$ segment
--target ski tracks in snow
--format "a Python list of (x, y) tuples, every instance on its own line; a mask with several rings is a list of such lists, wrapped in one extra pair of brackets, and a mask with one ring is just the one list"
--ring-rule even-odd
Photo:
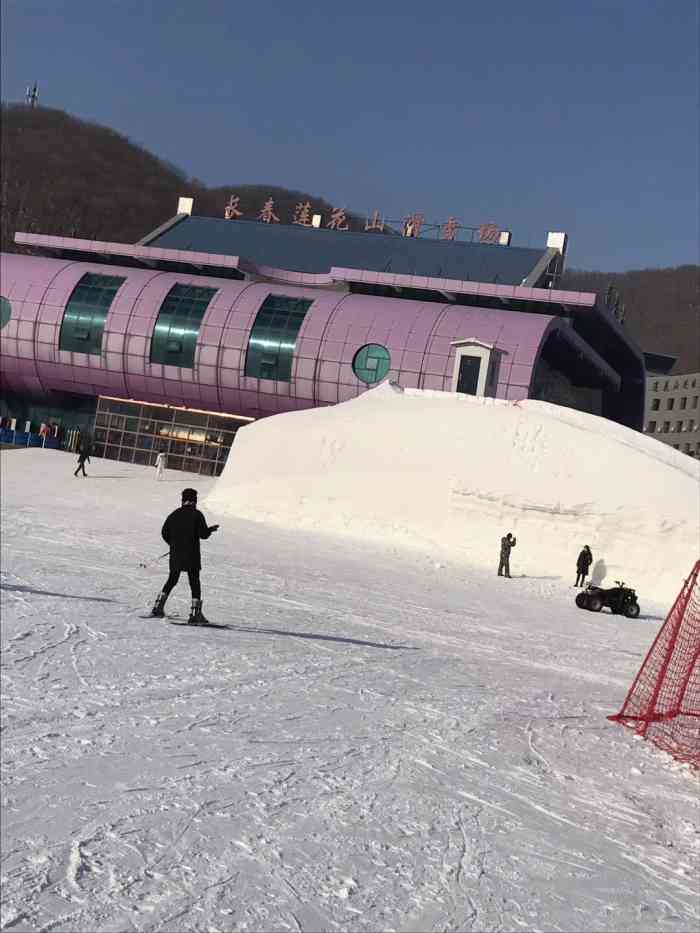
[[(698, 917), (696, 881), (700, 858), (697, 787), (688, 772), (604, 718), (618, 706), (656, 628), (582, 615), (569, 606), (570, 596), (550, 582), (511, 581), (518, 593), (489, 578), (462, 579), (452, 570), (349, 545), (243, 525), (234, 554), (219, 540), (205, 556), (204, 584), (207, 613), (235, 630), (185, 630), (137, 618), (129, 608), (146, 604), (162, 581), (158, 568), (146, 573), (92, 570), (63, 561), (76, 540), (45, 532), (40, 547), (8, 549), (3, 564), (3, 801), (2, 842), (3, 930), (168, 933), (175, 930), (403, 930), (696, 930)], [(90, 564), (109, 569), (130, 544), (139, 547), (147, 528), (134, 517), (131, 532), (90, 541)], [(173, 598), (174, 608), (187, 600), (182, 586)], [(23, 528), (37, 531), (27, 510)]]

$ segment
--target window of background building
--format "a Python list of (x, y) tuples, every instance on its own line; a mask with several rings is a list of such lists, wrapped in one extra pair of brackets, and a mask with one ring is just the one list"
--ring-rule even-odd
[(12, 312), (12, 307), (10, 301), (3, 296), (0, 296), (0, 331), (8, 323), (11, 318)]
[(311, 300), (270, 294), (263, 303), (256, 316), (249, 339), (244, 372), (246, 376), (279, 381), (290, 381), (294, 351), (296, 347), (296, 340), (305, 316), (312, 303)]
[(687, 388), (688, 386), (688, 381), (686, 378), (683, 382), (683, 388)]
[(694, 396), (692, 399), (692, 408), (694, 409), (698, 407), (698, 396)]
[(678, 433), (679, 432), (684, 430), (684, 422), (680, 420), (676, 422), (676, 426), (675, 429)]
[(653, 391), (658, 391), (659, 383), (660, 382), (656, 381), (653, 384)]
[(680, 380), (675, 380), (673, 387), (674, 390), (678, 389), (680, 384), (679, 381)]
[(670, 430), (670, 422), (668, 421), (664, 421), (662, 429), (662, 433), (668, 433)]
[(693, 379), (691, 383), (691, 387), (694, 388), (696, 387), (696, 379)]
[(391, 365), (390, 353), (384, 346), (377, 344), (368, 344), (359, 349), (354, 357), (352, 365), (354, 374), (364, 383), (370, 385), (379, 382), (386, 377)]
[(104, 326), (111, 304), (121, 284), (126, 280), (122, 277), (86, 274), (81, 279), (72, 292), (64, 313), (59, 336), (59, 350), (69, 351), (100, 355), (101, 351)]
[(681, 410), (685, 410), (686, 409), (687, 401), (687, 397), (682, 397), (679, 402), (679, 406)]
[(657, 423), (657, 422), (652, 420), (648, 422), (647, 431), (647, 432), (652, 433), (656, 431)]
[(674, 449), (678, 450), (680, 446), (679, 444), (673, 444)]
[(667, 404), (666, 406), (667, 410), (673, 410), (674, 406), (675, 400), (673, 397), (671, 397), (667, 399)]
[(660, 399), (658, 398), (654, 398), (651, 403), (651, 410), (654, 411), (658, 411), (660, 406)]
[(212, 288), (177, 284), (172, 287), (165, 298), (160, 308), (151, 343), (150, 362), (193, 369), (196, 344), (202, 319), (217, 289)]
[(153, 466), (159, 451), (166, 453), (166, 465), (169, 470), (183, 469), (204, 475), (218, 476), (225, 463), (237, 429), (242, 425), (238, 419), (204, 412), (190, 412), (172, 408), (143, 405), (101, 397), (98, 403), (96, 423), (102, 425), (94, 430), (94, 455), (127, 462)]
[(664, 382), (664, 391), (667, 391), (669, 387), (669, 382), (668, 380)]

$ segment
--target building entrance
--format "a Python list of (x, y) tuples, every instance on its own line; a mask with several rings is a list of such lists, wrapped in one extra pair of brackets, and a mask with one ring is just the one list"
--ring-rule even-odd
[(480, 357), (463, 354), (460, 359), (459, 370), (457, 385), (457, 392), (460, 393), (476, 395), (481, 364), (481, 359)]

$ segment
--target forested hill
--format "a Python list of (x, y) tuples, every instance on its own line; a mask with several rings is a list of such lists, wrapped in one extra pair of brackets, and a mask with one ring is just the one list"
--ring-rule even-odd
[[(282, 223), (291, 223), (297, 203), (309, 201), (313, 210), (328, 216), (333, 205), (316, 195), (272, 185), (246, 185), (237, 183), (222, 188), (210, 188), (109, 128), (75, 118), (60, 110), (6, 104), (2, 105), (1, 164), (1, 249), (14, 250), (13, 238), (16, 230), (134, 243), (174, 214), (179, 195), (194, 196), (194, 214), (221, 218), (232, 192), (240, 196), (240, 205), (246, 217), (256, 218), (268, 197), (274, 199), (274, 211)], [(364, 229), (365, 218), (348, 211), (350, 229)]]
[(700, 371), (700, 301), (699, 297), (700, 265), (687, 265), (671, 268), (633, 270), (621, 273), (607, 273), (591, 271), (568, 270), (562, 278), (561, 288), (593, 292), (603, 296), (611, 283), (617, 290), (625, 304), (625, 327), (643, 350), (674, 355), (679, 357), (673, 373)]
[[(0, 234), (2, 250), (17, 250), (13, 240), (15, 230), (134, 243), (174, 214), (179, 195), (194, 196), (194, 214), (220, 218), (231, 193), (238, 194), (246, 217), (255, 218), (268, 197), (272, 197), (281, 223), (290, 223), (297, 203), (309, 201), (315, 211), (327, 216), (334, 206), (319, 196), (270, 185), (243, 185), (233, 181), (228, 187), (212, 188), (138, 146), (110, 128), (81, 120), (59, 110), (10, 104), (2, 105), (2, 131), (0, 141)], [(675, 372), (700, 370), (698, 276), (698, 265), (667, 269), (651, 269), (618, 273), (567, 271), (561, 287), (604, 293), (611, 282), (622, 295), (626, 308), (626, 327), (644, 350), (679, 355)], [(347, 212), (351, 229), (364, 229), (364, 216)]]

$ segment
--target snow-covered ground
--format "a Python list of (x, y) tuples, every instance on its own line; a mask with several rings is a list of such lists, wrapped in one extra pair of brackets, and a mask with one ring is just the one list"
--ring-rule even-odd
[[(634, 622), (574, 608), (571, 569), (579, 539), (564, 538), (567, 573), (534, 563), (525, 547), (514, 552), (512, 581), (430, 550), (267, 526), (223, 515), (219, 532), (204, 544), (204, 612), (230, 629), (205, 630), (140, 619), (165, 579), (165, 560), (143, 570), (137, 564), (161, 554), (160, 525), (186, 485), (195, 485), (203, 501), (215, 482), (170, 472), (157, 484), (153, 470), (94, 458), (87, 479), (73, 478), (74, 457), (49, 450), (2, 451), (2, 929), (16, 931), (367, 931), (372, 930), (695, 931), (699, 923), (700, 799), (697, 776), (604, 717), (618, 710), (670, 603), (652, 603), (638, 579), (643, 617)], [(185, 614), (190, 600), (183, 579), (167, 608)], [(499, 541), (488, 541), (495, 562)]]
[(527, 400), (515, 403), (452, 393), (399, 388), (386, 383), (344, 404), (263, 419), (239, 430), (230, 459), (207, 504), (223, 513), (288, 527), (301, 527), (435, 551), (471, 566), (493, 570), (499, 537), (511, 530), (519, 542), (513, 557), (522, 572), (575, 578), (576, 554), (589, 543), (594, 554), (593, 579), (612, 587), (616, 578), (640, 589), (643, 596), (672, 601), (699, 552), (700, 502), (700, 463), (659, 441), (602, 418), (544, 402)]

